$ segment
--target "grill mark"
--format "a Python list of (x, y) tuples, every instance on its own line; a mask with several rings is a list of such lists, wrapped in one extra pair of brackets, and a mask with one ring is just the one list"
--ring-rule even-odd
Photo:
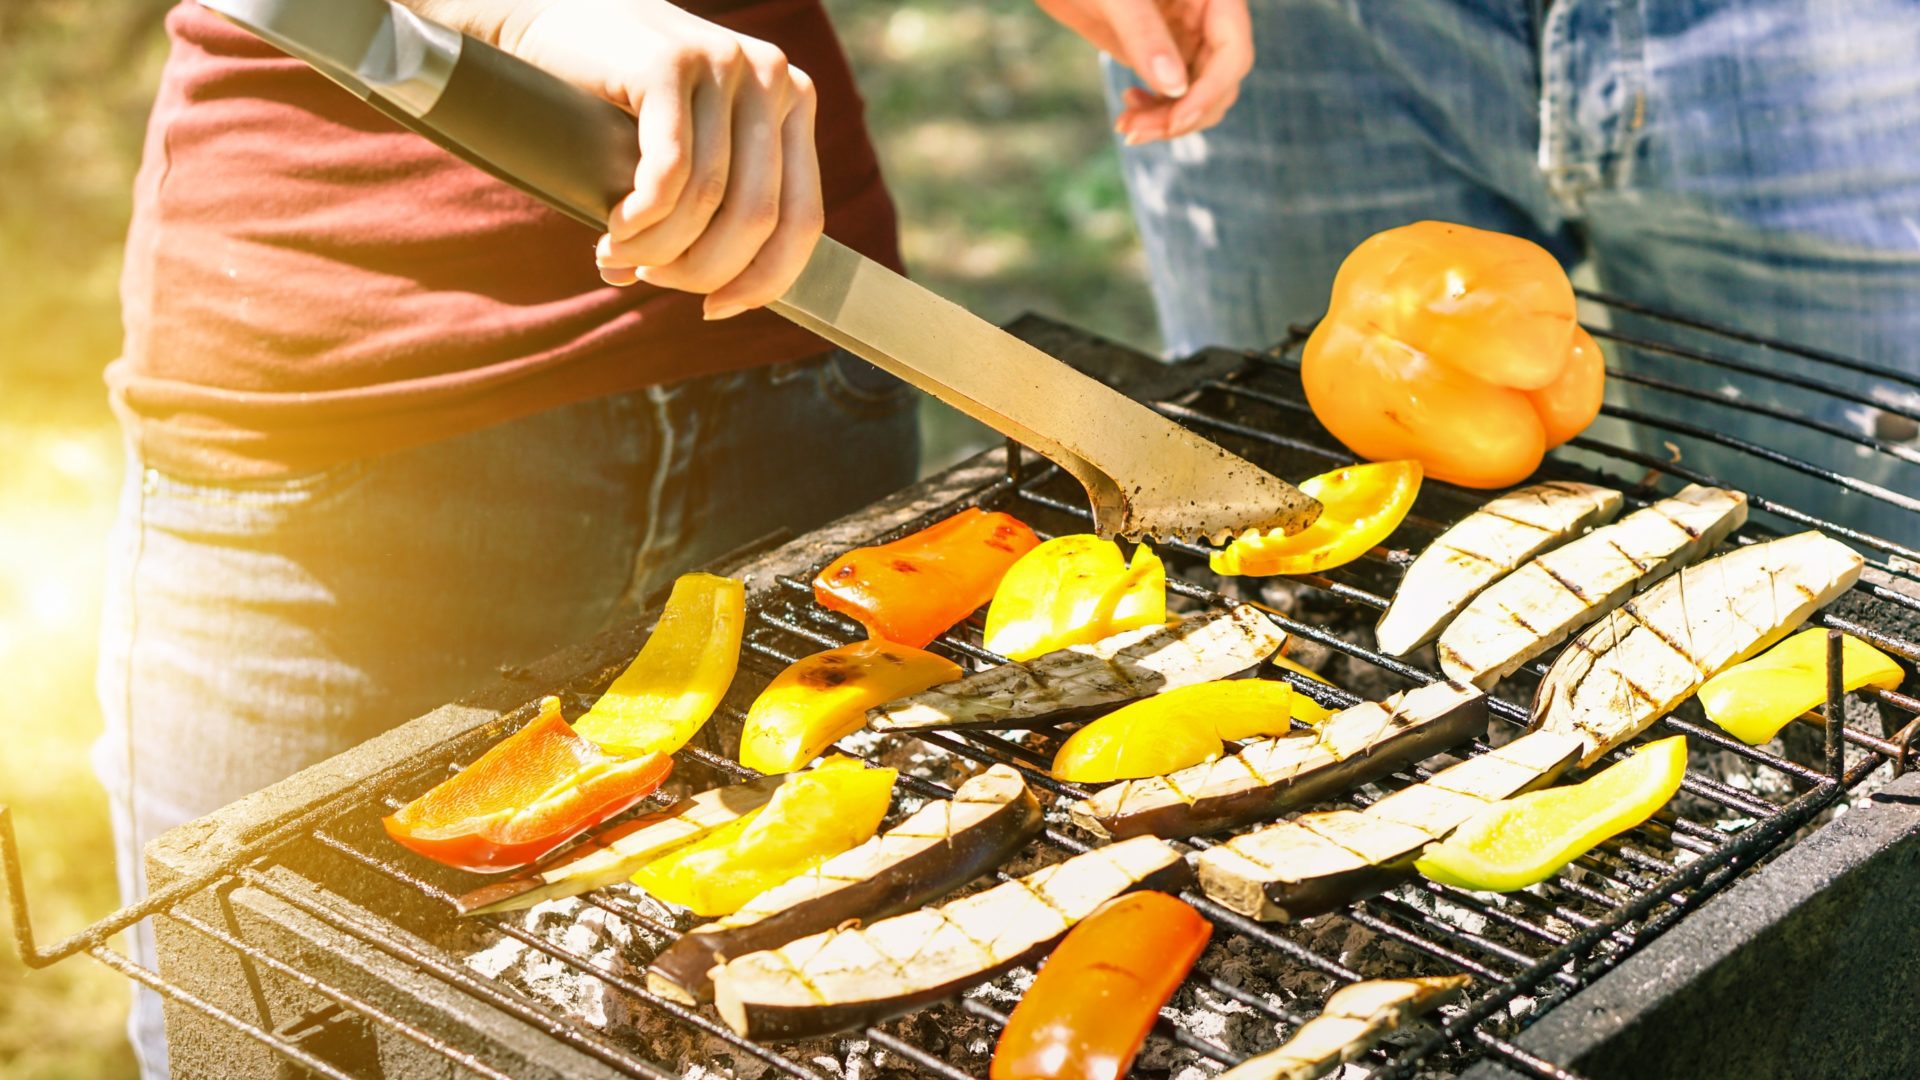
[(1454, 554), (1495, 569), (1502, 569), (1506, 567), (1507, 563), (1453, 544), (1446, 544), (1440, 548), (1441, 552)]
[(1649, 563), (1644, 563), (1637, 557), (1623, 548), (1611, 537), (1602, 537), (1603, 542), (1614, 551), (1623, 559), (1635, 568), (1638, 574), (1643, 576), (1651, 571), (1655, 564)]
[(1660, 503), (1648, 508), (1655, 512), (1658, 516), (1672, 524), (1693, 541), (1698, 541), (1704, 533), (1687, 522), (1668, 513), (1660, 508)]
[(832, 1005), (831, 1001), (806, 975), (790, 958), (784, 948), (771, 950), (771, 955), (782, 965), (793, 980), (799, 983), (819, 1005)]
[(1576, 581), (1571, 580), (1546, 563), (1540, 563), (1540, 567), (1550, 579), (1583, 604), (1590, 605), (1596, 602), (1589, 597)]

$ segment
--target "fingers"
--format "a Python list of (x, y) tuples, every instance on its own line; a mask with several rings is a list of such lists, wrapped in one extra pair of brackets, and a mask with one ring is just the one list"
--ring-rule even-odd
[(656, 87), (644, 93), (638, 112), (638, 133), (641, 155), (635, 174), (633, 191), (616, 207), (609, 219), (608, 232), (615, 242), (626, 241), (665, 219), (677, 205), (694, 168), (693, 72), (683, 66), (665, 76)]
[[(690, 157), (688, 175), (669, 211), (654, 223), (622, 235), (611, 230), (625, 222), (610, 221), (610, 232), (602, 237), (595, 255), (604, 273), (609, 268), (660, 267), (674, 263), (698, 239), (718, 211), (729, 189), (733, 150), (734, 99), (742, 72), (739, 66), (704, 73), (692, 86)], [(625, 200), (615, 216), (625, 209)]]
[(779, 223), (743, 272), (707, 297), (704, 311), (706, 319), (725, 319), (751, 308), (762, 306), (783, 294), (800, 274), (822, 233), (824, 218), (822, 191), (815, 144), (816, 102), (811, 81), (796, 71), (801, 81), (801, 98), (782, 128)]
[(1212, 125), (1221, 120), (1237, 98), (1240, 85), (1254, 65), (1254, 50), (1248, 10), (1243, 0), (1214, 0), (1208, 7), (1204, 24), (1204, 51), (1190, 90), (1172, 109), (1169, 120), (1170, 136), (1177, 137)]
[(758, 92), (743, 93), (737, 100), (731, 130), (733, 135), (732, 166), (721, 206), (694, 243), (675, 262), (641, 272), (642, 280), (696, 292), (712, 292), (735, 278), (750, 264), (779, 224), (782, 199), (783, 141), (782, 128), (791, 108), (791, 73), (783, 55), (760, 64), (753, 76), (760, 80)]
[(1188, 65), (1176, 43), (1164, 17), (1154, 0), (1104, 0), (1102, 5), (1108, 22), (1117, 38), (1119, 51), (1115, 55), (1159, 95), (1172, 98), (1180, 97), (1188, 91), (1189, 79)]

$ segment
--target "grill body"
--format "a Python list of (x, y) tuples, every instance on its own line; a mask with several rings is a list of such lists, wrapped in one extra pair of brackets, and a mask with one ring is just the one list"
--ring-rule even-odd
[[(1910, 697), (1855, 698), (1827, 743), (1798, 724), (1783, 753), (1739, 748), (1685, 710), (1663, 724), (1727, 759), (1737, 780), (1693, 775), (1679, 821), (1611, 843), (1536, 897), (1497, 902), (1419, 882), (1299, 927), (1262, 926), (1203, 905), (1234, 965), (1204, 962), (1180, 999), (1191, 1015), (1218, 1014), (1217, 1027), (1162, 1023), (1158, 1061), (1202, 1067), (1276, 1045), (1340, 981), (1466, 970), (1476, 984), (1436, 1031), (1411, 1036), (1364, 1060), (1382, 1076), (1473, 1069), (1472, 1075), (1709, 1075), (1720, 1071), (1803, 1076), (1920, 1072), (1896, 1006), (1913, 988), (1920, 933), (1895, 902), (1920, 885), (1920, 782), (1902, 776), (1825, 826), (1828, 810), (1900, 754), (1894, 736), (1913, 721)], [(702, 1066), (753, 1075), (819, 1075), (818, 1044), (759, 1046), (733, 1037), (709, 1010), (688, 1010), (649, 995), (637, 970), (600, 967), (566, 937), (514, 918), (456, 921), (445, 902), (473, 879), (417, 861), (383, 840), (376, 820), (528, 719), (542, 694), (595, 695), (635, 653), (646, 629), (635, 625), (504, 675), (499, 682), (162, 838), (147, 853), (151, 888), (181, 890), (155, 922), (175, 1065), (181, 1076), (261, 1076), (292, 1068), (333, 1076), (678, 1076)], [(749, 581), (748, 651), (729, 701), (678, 771), (688, 781), (726, 782), (737, 717), (759, 687), (790, 658), (860, 636), (854, 626), (811, 605), (804, 583), (816, 567), (849, 548), (903, 533), (969, 504), (1008, 509), (1049, 534), (1086, 528), (1078, 487), (1032, 456), (997, 448), (819, 531), (715, 567)], [(1287, 359), (1214, 351), (1170, 367), (1069, 329), (1029, 318), (1015, 328), (1043, 348), (1132, 391), (1278, 475), (1305, 476), (1349, 460), (1307, 413)], [(1336, 653), (1335, 681), (1371, 698), (1429, 679), (1430, 671), (1371, 653), (1365, 631), (1398, 576), (1397, 555), (1377, 557), (1293, 587), (1223, 586), (1270, 605), (1293, 637)], [(979, 1075), (986, 1059), (945, 1028), (997, 1023), (1006, 1005), (977, 995), (854, 1035), (904, 1074)], [(1819, 618), (1915, 659), (1920, 593), (1896, 545), (1868, 546), (1868, 580)], [(597, 1027), (466, 963), (469, 956), (508, 939), (593, 983), (615, 1023)], [(1642, 471), (1691, 480), (1683, 467), (1583, 438), (1549, 472), (1615, 484), (1639, 500), (1657, 496)], [(926, 735), (928, 751), (1022, 767), (1036, 786), (1072, 794), (1043, 775), (1052, 747), (985, 733)], [(1430, 486), (1396, 543), (1417, 549), (1485, 496)], [(582, 909), (648, 943), (669, 941), (675, 928), (630, 898), (611, 895)], [(1195, 608), (1217, 598), (1198, 551), (1167, 550), (1176, 607)], [(1525, 675), (1502, 689), (1494, 723), (1518, 730), (1532, 682)], [(959, 658), (984, 659), (976, 628), (961, 628), (938, 646)], [(1060, 854), (1083, 842), (1054, 815), (1038, 846)], [(1415, 768), (1340, 802), (1352, 806), (1427, 775)], [(912, 795), (939, 795), (938, 778), (902, 781)], [(1794, 510), (1754, 502), (1792, 521)]]

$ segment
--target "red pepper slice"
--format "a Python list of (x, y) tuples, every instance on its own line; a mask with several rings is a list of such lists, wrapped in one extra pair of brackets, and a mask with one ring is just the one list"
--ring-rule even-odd
[(657, 788), (672, 769), (672, 755), (652, 752), (629, 755), (610, 752), (594, 741), (575, 734), (562, 715), (558, 697), (543, 700), (539, 717), (493, 747), (457, 775), (434, 788), (382, 821), (393, 840), (428, 858), (459, 869), (484, 873), (505, 871), (532, 863), (583, 831), (626, 810)]
[(1213, 926), (1188, 904), (1164, 893), (1138, 892), (1119, 898), (1073, 929), (1053, 953), (1011, 1015), (996, 1048), (990, 1071), (991, 1080), (1116, 1080), (1126, 1074), (1155, 1019), (1207, 945)]
[(813, 582), (815, 598), (823, 606), (859, 620), (873, 637), (920, 649), (992, 599), (1000, 580), (1017, 559), (1041, 542), (1030, 528), (1009, 514), (969, 508), (927, 528), (887, 544), (848, 551), (823, 569)]

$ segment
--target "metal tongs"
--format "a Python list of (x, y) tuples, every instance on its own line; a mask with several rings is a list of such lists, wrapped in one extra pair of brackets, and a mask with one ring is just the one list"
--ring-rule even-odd
[[(800, 277), (771, 309), (1041, 453), (1078, 479), (1088, 492), (1095, 531), (1106, 537), (1203, 538), (1218, 542), (1249, 529), (1298, 532), (1319, 516), (1320, 504), (1296, 488), (839, 243), (823, 237)], [(410, 129), (598, 231), (630, 187), (639, 156), (633, 119), (627, 112), (478, 40), (468, 38), (387, 0), (201, 0), (202, 4), (315, 68)]]

